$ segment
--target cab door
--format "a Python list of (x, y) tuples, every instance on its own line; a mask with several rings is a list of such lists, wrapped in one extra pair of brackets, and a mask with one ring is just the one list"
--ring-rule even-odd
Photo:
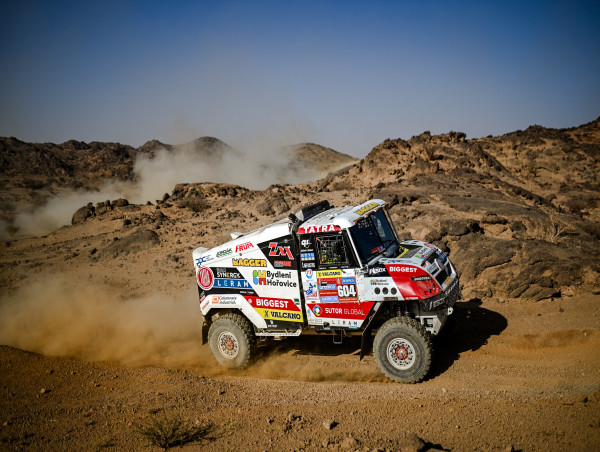
[(310, 293), (305, 292), (307, 303), (307, 316), (310, 324), (323, 325), (324, 327), (359, 328), (362, 322), (369, 312), (372, 303), (359, 303), (359, 290), (356, 272), (356, 262), (347, 237), (344, 231), (332, 233), (323, 233), (311, 235), (310, 242), (314, 255), (315, 269), (307, 272), (310, 277), (307, 281)]

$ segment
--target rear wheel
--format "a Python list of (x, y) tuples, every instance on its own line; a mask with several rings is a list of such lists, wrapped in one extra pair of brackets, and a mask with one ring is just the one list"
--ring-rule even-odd
[(212, 354), (220, 365), (233, 369), (242, 369), (246, 367), (255, 350), (256, 340), (250, 322), (244, 317), (235, 313), (229, 313), (221, 316), (214, 321), (211, 326), (208, 335), (208, 340)]
[(393, 380), (404, 383), (416, 383), (422, 380), (430, 369), (433, 351), (431, 336), (418, 321), (408, 317), (397, 317), (386, 321), (376, 334), (374, 342), (374, 358), (381, 371), (388, 377)]

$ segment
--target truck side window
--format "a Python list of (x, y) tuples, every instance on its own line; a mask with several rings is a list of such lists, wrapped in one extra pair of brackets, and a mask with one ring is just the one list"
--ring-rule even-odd
[(335, 235), (323, 235), (315, 237), (317, 252), (318, 263), (320, 267), (335, 267), (346, 266), (350, 263), (347, 255), (343, 238), (341, 234)]

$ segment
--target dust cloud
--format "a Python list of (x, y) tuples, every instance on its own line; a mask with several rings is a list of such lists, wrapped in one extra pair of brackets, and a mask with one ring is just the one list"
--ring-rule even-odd
[[(352, 360), (360, 367), (354, 367), (350, 365), (345, 365), (337, 368), (326, 364), (308, 364), (302, 360), (300, 356), (282, 355), (275, 353), (259, 361), (245, 371), (245, 375), (261, 378), (276, 380), (283, 380), (313, 382), (337, 381), (344, 382), (384, 382), (388, 381), (373, 363), (360, 362), (358, 356), (352, 356)], [(322, 340), (329, 341), (330, 337), (323, 337)], [(338, 360), (343, 357), (333, 357)]]
[(224, 148), (216, 154), (205, 156), (194, 147), (192, 142), (172, 150), (159, 149), (153, 157), (143, 155), (136, 159), (134, 169), (136, 183), (129, 187), (127, 197), (135, 203), (143, 203), (161, 198), (164, 193), (170, 193), (176, 184), (205, 182), (226, 183), (243, 186), (250, 189), (264, 189), (273, 184), (295, 184), (317, 179), (322, 176), (293, 161), (294, 155), (291, 149), (282, 147), (262, 146), (253, 146), (242, 152), (229, 148)]
[(0, 221), (0, 240), (4, 240), (48, 234), (62, 226), (70, 224), (73, 213), (79, 208), (90, 202), (94, 203), (121, 198), (126, 198), (131, 202), (140, 204), (161, 199), (164, 193), (170, 193), (177, 183), (197, 183), (204, 182), (227, 183), (239, 185), (252, 189), (263, 189), (272, 184), (295, 184), (316, 180), (322, 176), (298, 162), (291, 147), (286, 147), (286, 143), (299, 142), (301, 137), (299, 132), (287, 131), (279, 136), (266, 136), (258, 135), (248, 140), (243, 147), (233, 148), (226, 146), (208, 151), (196, 145), (194, 141), (168, 149), (160, 148), (152, 155), (140, 154), (135, 160), (133, 170), (133, 180), (124, 182), (111, 180), (104, 182), (97, 191), (63, 190), (45, 203), (30, 210), (17, 213), (12, 221)]
[[(271, 344), (259, 348), (258, 359), (246, 370), (229, 370), (218, 366), (212, 356), (208, 345), (201, 346), (201, 320), (195, 287), (174, 297), (163, 294), (134, 298), (123, 298), (114, 287), (89, 282), (83, 285), (62, 274), (38, 278), (36, 282), (24, 285), (15, 292), (0, 299), (0, 344), (50, 356), (70, 357), (86, 361), (101, 361), (116, 362), (130, 366), (153, 366), (187, 370), (209, 376), (227, 375), (282, 380), (317, 382), (322, 381), (364, 382), (386, 381), (373, 364), (361, 364), (356, 356), (351, 357), (355, 364), (336, 367), (321, 363), (306, 364), (306, 357), (283, 351)], [(305, 345), (301, 354), (306, 354), (311, 345)], [(291, 350), (299, 343), (294, 342)]]
[(574, 329), (566, 329), (564, 330), (552, 331), (539, 334), (527, 334), (515, 337), (512, 344), (514, 348), (525, 350), (538, 350), (542, 353), (546, 353), (546, 349), (554, 349), (564, 347), (580, 346), (589, 344), (593, 344), (597, 353), (600, 342), (600, 334), (597, 330), (589, 329), (576, 330)]
[[(44, 204), (30, 211), (21, 212), (16, 215), (11, 226), (4, 224), (4, 231), (0, 231), (0, 240), (5, 240), (24, 237), (45, 235), (63, 226), (71, 223), (71, 219), (76, 210), (90, 202), (94, 203), (121, 198), (127, 192), (128, 184), (120, 182), (105, 183), (99, 191), (64, 191), (51, 198)], [(11, 229), (16, 232), (9, 234)]]
[(65, 356), (88, 361), (112, 361), (134, 366), (151, 365), (173, 368), (210, 366), (212, 360), (207, 350), (200, 347), (201, 317), (194, 293), (187, 293), (175, 298), (159, 295), (140, 298), (123, 299), (114, 289), (104, 285), (84, 284), (69, 280), (66, 276), (56, 275), (51, 277), (43, 277), (36, 282), (25, 285), (12, 294), (0, 299), (0, 343), (26, 350), (52, 356)]

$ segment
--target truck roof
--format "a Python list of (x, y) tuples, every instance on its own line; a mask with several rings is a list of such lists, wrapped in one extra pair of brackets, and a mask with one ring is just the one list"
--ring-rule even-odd
[[(350, 227), (354, 225), (358, 219), (374, 211), (387, 204), (382, 199), (373, 199), (357, 206), (345, 206), (332, 208), (318, 214), (301, 223), (298, 229), (298, 234), (307, 234), (321, 232), (339, 231)], [(193, 255), (194, 259), (203, 256), (209, 255), (214, 258), (219, 251), (231, 249), (237, 253), (239, 247), (250, 241), (258, 243), (287, 235), (291, 233), (292, 223), (286, 218), (246, 233), (232, 240), (210, 249), (200, 247), (194, 250)]]
[(349, 206), (337, 207), (318, 214), (304, 222), (299, 226), (298, 233), (301, 234), (335, 231), (349, 228), (355, 224), (357, 220), (385, 205), (385, 201), (378, 199), (373, 199), (357, 206)]

